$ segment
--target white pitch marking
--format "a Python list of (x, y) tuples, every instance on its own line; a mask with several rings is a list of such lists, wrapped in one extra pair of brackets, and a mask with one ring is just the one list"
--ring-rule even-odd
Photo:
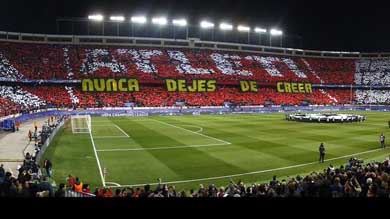
[(192, 127), (199, 128), (199, 130), (194, 132), (197, 132), (195, 133), (203, 132), (203, 128), (199, 126), (189, 125), (181, 125), (187, 127)]
[(120, 184), (113, 182), (106, 182), (106, 184), (111, 184), (116, 186), (118, 187), (122, 186)]
[(130, 137), (125, 131), (115, 124), (113, 125), (118, 129), (125, 135), (128, 137)]
[(113, 138), (130, 138), (127, 136), (98, 136), (93, 138), (98, 139)]
[(188, 148), (207, 147), (215, 146), (230, 145), (225, 143), (224, 143), (222, 144), (212, 144), (198, 145), (194, 145), (176, 146), (159, 147), (143, 148), (133, 148), (115, 149), (102, 149), (96, 150), (99, 152), (106, 152), (125, 151), (137, 151), (156, 150), (162, 150), (177, 149)]
[(100, 163), (100, 160), (99, 160), (96, 148), (93, 137), (91, 131), (89, 133), (93, 147), (96, 160), (101, 178), (103, 186), (104, 187), (106, 186), (102, 170)]
[(172, 124), (160, 121), (159, 120), (151, 119), (152, 120), (157, 122), (163, 124), (173, 127), (195, 134), (211, 139), (216, 140), (222, 142), (226, 144), (231, 144), (231, 143), (220, 139), (209, 136), (199, 133), (193, 131), (180, 127), (173, 125)]
[[(318, 164), (318, 161), (314, 162), (313, 162), (295, 165), (284, 167), (265, 170), (256, 171), (238, 174), (220, 176), (216, 177), (201, 178), (197, 179), (187, 180), (173, 181), (167, 182), (163, 182), (161, 183), (168, 184), (176, 184), (194, 182), (204, 181), (211, 180), (222, 179), (241, 176), (258, 174), (261, 173), (271, 172), (281, 170), (289, 169), (317, 164)], [(376, 150), (371, 150), (343, 156), (338, 157), (329, 159), (324, 160), (326, 161), (331, 161), (340, 159), (369, 153), (384, 150), (382, 149), (374, 149)], [(134, 187), (143, 186), (147, 184), (152, 185), (156, 185), (160, 183), (144, 183), (142, 184), (124, 185), (120, 186), (121, 187)], [(113, 187), (119, 187), (119, 186), (110, 186)]]
[(115, 124), (111, 125), (115, 127), (125, 135), (123, 136), (124, 135), (120, 136), (97, 136), (93, 138), (98, 139), (113, 138), (130, 138), (130, 137), (125, 131)]

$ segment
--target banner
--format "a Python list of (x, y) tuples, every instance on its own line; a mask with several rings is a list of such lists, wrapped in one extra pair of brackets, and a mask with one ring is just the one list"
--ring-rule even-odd
[(277, 91), (280, 93), (312, 93), (312, 84), (310, 83), (289, 82), (278, 82), (277, 85)]
[(136, 92), (140, 91), (139, 83), (137, 79), (129, 79), (123, 78), (121, 79), (83, 79), (82, 82), (82, 91), (85, 92), (119, 92), (117, 91), (124, 92)]
[[(100, 79), (95, 78), (93, 79), (82, 79), (82, 91), (85, 92), (139, 92), (141, 88), (138, 80), (136, 79), (127, 78), (113, 79), (115, 78), (104, 79), (100, 78)], [(163, 82), (167, 91), (170, 92), (215, 92), (217, 89), (217, 80), (201, 79), (186, 80), (184, 79), (165, 79)], [(282, 93), (312, 93), (312, 83), (288, 82), (277, 82), (276, 86), (277, 92)], [(257, 81), (250, 81), (240, 80), (238, 85), (241, 92), (259, 92), (259, 86)]]
[(167, 91), (172, 92), (177, 92), (175, 91), (184, 92), (212, 92), (216, 91), (216, 80), (192, 80), (191, 84), (186, 83), (189, 81), (182, 79), (166, 79), (165, 82), (166, 87)]
[(257, 83), (256, 81), (240, 81), (240, 88), (241, 92), (258, 92), (258, 88)]

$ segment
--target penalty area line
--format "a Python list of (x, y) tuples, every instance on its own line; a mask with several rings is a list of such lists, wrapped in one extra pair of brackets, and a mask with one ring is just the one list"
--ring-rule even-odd
[(192, 133), (198, 135), (211, 139), (221, 142), (225, 143), (226, 144), (231, 144), (230, 142), (226, 141), (213, 137), (200, 133), (189, 130), (172, 124), (158, 120), (154, 119), (150, 119), (153, 121), (169, 126), (179, 129)]
[(122, 129), (118, 126), (119, 125), (114, 124), (115, 127), (120, 130), (123, 134), (129, 138), (130, 136)]

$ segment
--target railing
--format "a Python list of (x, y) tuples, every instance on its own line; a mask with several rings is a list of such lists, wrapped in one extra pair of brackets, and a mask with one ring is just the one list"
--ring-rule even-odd
[(376, 53), (367, 53), (338, 51), (325, 51), (309, 50), (264, 46), (244, 44), (206, 41), (202, 41), (197, 38), (189, 38), (188, 40), (178, 39), (154, 38), (132, 37), (100, 36), (59, 35), (35, 34), (0, 31), (0, 41), (12, 42), (58, 44), (95, 45), (135, 46), (140, 47), (158, 47), (181, 48), (191, 48), (228, 51), (259, 53), (264, 54), (288, 56), (314, 57), (319, 58), (341, 58), (348, 59), (371, 58), (390, 58), (390, 52)]
[(71, 197), (76, 198), (86, 198), (97, 197), (94, 194), (82, 192), (76, 192), (72, 190), (71, 191), (70, 189), (65, 191), (65, 197), (70, 198), (68, 197), (73, 198)]
[(47, 149), (61, 127), (65, 124), (65, 120), (62, 120), (52, 132), (48, 138), (47, 138), (45, 142), (42, 146), (40, 151), (39, 152), (36, 156), (36, 162), (39, 163), (42, 157), (46, 150)]

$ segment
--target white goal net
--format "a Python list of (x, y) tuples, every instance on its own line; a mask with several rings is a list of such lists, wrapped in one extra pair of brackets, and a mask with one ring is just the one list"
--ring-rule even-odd
[(71, 123), (72, 131), (74, 134), (77, 133), (90, 133), (91, 131), (91, 116), (89, 115), (72, 115), (71, 118)]

